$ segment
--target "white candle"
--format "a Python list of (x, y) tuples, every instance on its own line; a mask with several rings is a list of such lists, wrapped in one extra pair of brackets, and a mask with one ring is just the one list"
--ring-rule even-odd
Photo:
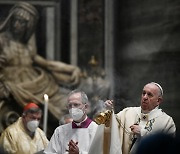
[(48, 103), (49, 99), (47, 94), (44, 94), (44, 113), (43, 126), (44, 133), (47, 135), (47, 128), (48, 114)]

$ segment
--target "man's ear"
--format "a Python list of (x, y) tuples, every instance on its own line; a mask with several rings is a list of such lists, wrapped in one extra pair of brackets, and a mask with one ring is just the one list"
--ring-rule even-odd
[(89, 104), (85, 104), (85, 110), (88, 111), (89, 109)]
[(88, 109), (89, 107), (89, 105), (87, 104), (85, 104), (85, 109)]
[(158, 101), (160, 105), (163, 101), (162, 97), (159, 97), (158, 100)]

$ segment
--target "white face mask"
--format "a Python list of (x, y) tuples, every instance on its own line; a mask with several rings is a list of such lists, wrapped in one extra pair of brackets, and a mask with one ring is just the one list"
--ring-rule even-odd
[(74, 121), (78, 121), (79, 120), (83, 117), (84, 113), (82, 109), (76, 108), (71, 108), (70, 110), (69, 108), (69, 113)]
[(27, 124), (27, 127), (29, 131), (34, 132), (36, 132), (34, 131), (38, 128), (39, 124), (39, 121), (35, 120), (31, 120), (33, 121), (29, 121)]

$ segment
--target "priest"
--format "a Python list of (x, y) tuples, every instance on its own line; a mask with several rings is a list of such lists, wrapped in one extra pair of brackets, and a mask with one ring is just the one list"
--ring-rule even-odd
[(66, 154), (64, 153), (71, 154), (88, 154), (89, 149), (97, 129), (97, 124), (90, 119), (87, 115), (88, 109), (89, 104), (87, 95), (82, 91), (77, 90), (73, 90), (68, 96), (67, 102), (67, 106), (69, 110), (69, 114), (70, 114), (73, 120), (72, 122), (60, 126), (55, 129), (54, 133), (51, 138), (47, 148), (45, 149), (44, 153), (47, 154), (58, 154), (56, 153), (62, 154)]
[(4, 150), (8, 153), (19, 154), (33, 154), (44, 150), (44, 149), (47, 145), (49, 141), (48, 140), (46, 137), (45, 133), (38, 127), (42, 116), (42, 111), (36, 103), (30, 102), (24, 108), (22, 116), (14, 123), (5, 129), (5, 130), (2, 134), (0, 140), (0, 144)]
[[(110, 119), (110, 128), (104, 127), (104, 131), (102, 131), (101, 126), (102, 128), (101, 124), (98, 128), (98, 130), (101, 130), (99, 134), (99, 138), (95, 137), (94, 142), (95, 142), (99, 143), (97, 141), (103, 138), (105, 141), (107, 134), (107, 130), (109, 130), (109, 134), (112, 134), (109, 136), (113, 136), (114, 132), (118, 132), (115, 137), (119, 137), (120, 141), (119, 142), (119, 147), (116, 143), (116, 148), (113, 143), (114, 142), (115, 143), (114, 139), (111, 138), (109, 142), (109, 151), (111, 151), (112, 146), (116, 149), (120, 151), (121, 152), (111, 152), (109, 153), (112, 154), (121, 154), (119, 153), (126, 154), (132, 154), (136, 153), (136, 149), (138, 144), (140, 140), (146, 136), (151, 135), (157, 133), (162, 133), (169, 134), (173, 136), (175, 136), (176, 128), (175, 124), (171, 116), (168, 115), (158, 106), (162, 103), (163, 99), (163, 90), (159, 83), (154, 82), (150, 82), (144, 86), (143, 91), (142, 89), (141, 102), (140, 107), (128, 107), (119, 112), (120, 113), (115, 114), (117, 120), (113, 121), (112, 122), (112, 118), (108, 118)], [(108, 99), (105, 103), (107, 107), (111, 110), (113, 109), (113, 101)], [(99, 154), (104, 154), (107, 150), (103, 151), (103, 147), (100, 153), (99, 151)], [(93, 153), (95, 148), (93, 147), (97, 147), (97, 144), (91, 147)], [(116, 131), (112, 131), (113, 126)], [(100, 135), (100, 133), (104, 133), (104, 135)], [(118, 125), (118, 127), (114, 127), (114, 126)], [(112, 117), (114, 116), (112, 113)], [(106, 142), (104, 141), (104, 143), (108, 143)]]

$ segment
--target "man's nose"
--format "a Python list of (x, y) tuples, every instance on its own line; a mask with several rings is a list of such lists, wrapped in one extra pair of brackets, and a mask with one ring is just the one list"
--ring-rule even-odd
[(145, 95), (144, 93), (143, 98), (143, 99), (147, 99), (148, 98), (146, 93)]
[(73, 104), (72, 103), (71, 108), (75, 108), (75, 105)]

